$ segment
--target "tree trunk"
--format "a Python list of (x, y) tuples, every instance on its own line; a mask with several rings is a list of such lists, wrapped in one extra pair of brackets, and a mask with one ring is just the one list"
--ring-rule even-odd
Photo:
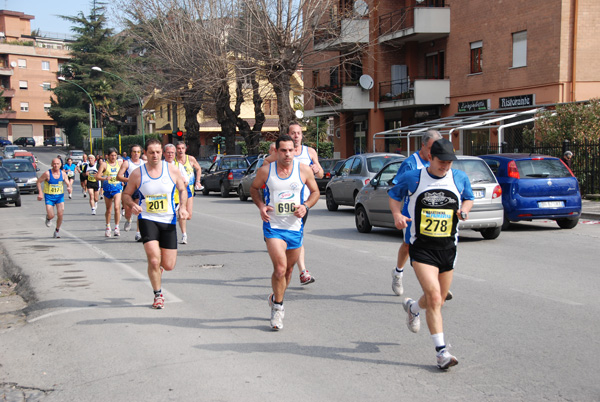
[(218, 123), (221, 125), (222, 134), (221, 135), (225, 137), (225, 145), (229, 153), (235, 152), (235, 141), (237, 117), (230, 106), (230, 97), (228, 83), (225, 79), (217, 90), (215, 97), (215, 102), (217, 118)]
[(291, 86), (290, 81), (293, 71), (282, 71), (278, 74), (274, 75), (269, 75), (269, 81), (272, 85), (277, 98), (277, 103), (279, 122), (278, 122), (280, 134), (284, 134), (287, 133), (289, 124), (295, 120), (294, 111), (290, 102), (290, 96)]
[(187, 153), (190, 155), (196, 156), (200, 155), (200, 141), (199, 124), (197, 118), (197, 116), (201, 109), (201, 105), (196, 103), (190, 102), (191, 103), (184, 102), (185, 118), (186, 141), (188, 148)]

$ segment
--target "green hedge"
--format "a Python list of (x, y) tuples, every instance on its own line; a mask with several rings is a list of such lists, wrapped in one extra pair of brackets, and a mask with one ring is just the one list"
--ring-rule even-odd
[[(110, 147), (114, 147), (121, 153), (124, 151), (129, 154), (130, 145), (137, 144), (143, 147), (143, 135), (130, 135), (121, 137), (121, 146), (119, 150), (119, 137), (94, 138), (92, 143), (93, 149), (93, 153), (98, 154), (100, 149), (104, 155)], [(154, 133), (145, 135), (145, 140), (156, 139), (162, 142), (162, 138), (161, 134)], [(89, 153), (90, 149), (89, 137), (84, 144), (85, 151)]]

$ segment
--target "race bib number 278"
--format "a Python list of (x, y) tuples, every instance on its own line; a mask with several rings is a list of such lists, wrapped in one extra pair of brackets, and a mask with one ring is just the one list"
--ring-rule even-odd
[(423, 208), (421, 212), (420, 229), (421, 234), (432, 237), (449, 237), (452, 231), (453, 219), (453, 210), (449, 209), (448, 210), (442, 209), (427, 209)]

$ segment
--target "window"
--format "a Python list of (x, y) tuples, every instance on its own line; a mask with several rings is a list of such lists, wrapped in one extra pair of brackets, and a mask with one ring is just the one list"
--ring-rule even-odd
[(330, 68), (330, 86), (338, 86), (339, 84), (339, 67), (337, 66)]
[(47, 91), (51, 90), (51, 83), (49, 82), (44, 82), (43, 81), (42, 86), (45, 91)]
[(169, 104), (168, 103), (166, 112), (167, 114), (167, 121), (170, 122), (171, 120), (171, 105)]
[(23, 80), (20, 80), (19, 83), (19, 88), (22, 89), (28, 89), (28, 82)]
[(29, 103), (27, 102), (21, 102), (20, 105), (20, 110), (23, 112), (28, 112), (29, 110)]
[(27, 66), (27, 61), (24, 59), (18, 59), (18, 67), (21, 68), (26, 68)]
[(48, 61), (43, 61), (41, 62), (42, 64), (42, 70), (49, 71), (50, 69), (50, 62)]
[(313, 70), (312, 73), (313, 88), (317, 88), (321, 86), (319, 72), (319, 70)]
[(51, 104), (49, 103), (44, 103), (44, 110), (46, 113), (49, 112), (50, 108), (51, 108)]
[(160, 106), (159, 111), (159, 115), (162, 120), (163, 117), (163, 108), (164, 107)]
[(471, 63), (470, 72), (471, 74), (478, 73), (482, 73), (482, 45), (483, 45), (482, 41), (479, 41), (470, 43), (471, 51)]
[(444, 79), (444, 52), (437, 52), (430, 54), (426, 55), (426, 78), (433, 79)]
[(523, 67), (527, 65), (527, 31), (522, 31), (512, 34), (513, 46), (513, 59), (512, 68)]

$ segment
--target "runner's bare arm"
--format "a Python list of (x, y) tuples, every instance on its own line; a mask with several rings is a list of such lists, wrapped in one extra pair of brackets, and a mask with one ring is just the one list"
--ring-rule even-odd
[(312, 161), (311, 167), (315, 177), (320, 179), (323, 178), (324, 174), (324, 170), (320, 164), (318, 158), (318, 156), (316, 150), (310, 147), (309, 146), (308, 151), (309, 155)]
[(269, 220), (268, 212), (274, 209), (268, 206), (264, 203), (263, 198), (261, 195), (262, 190), (268, 178), (269, 170), (269, 165), (267, 164), (258, 169), (256, 176), (252, 183), (250, 190), (250, 194), (252, 199), (255, 204), (259, 209), (262, 221), (268, 222)]
[(122, 200), (125, 207), (131, 208), (132, 212), (137, 215), (142, 212), (142, 208), (134, 202), (132, 197), (134, 192), (139, 188), (141, 179), (141, 174), (138, 168), (130, 175), (127, 187), (123, 190)]
[(122, 182), (124, 183), (128, 183), (128, 179), (129, 178), (125, 177), (125, 172), (127, 171), (129, 164), (129, 162), (124, 160), (117, 175), (117, 179)]

